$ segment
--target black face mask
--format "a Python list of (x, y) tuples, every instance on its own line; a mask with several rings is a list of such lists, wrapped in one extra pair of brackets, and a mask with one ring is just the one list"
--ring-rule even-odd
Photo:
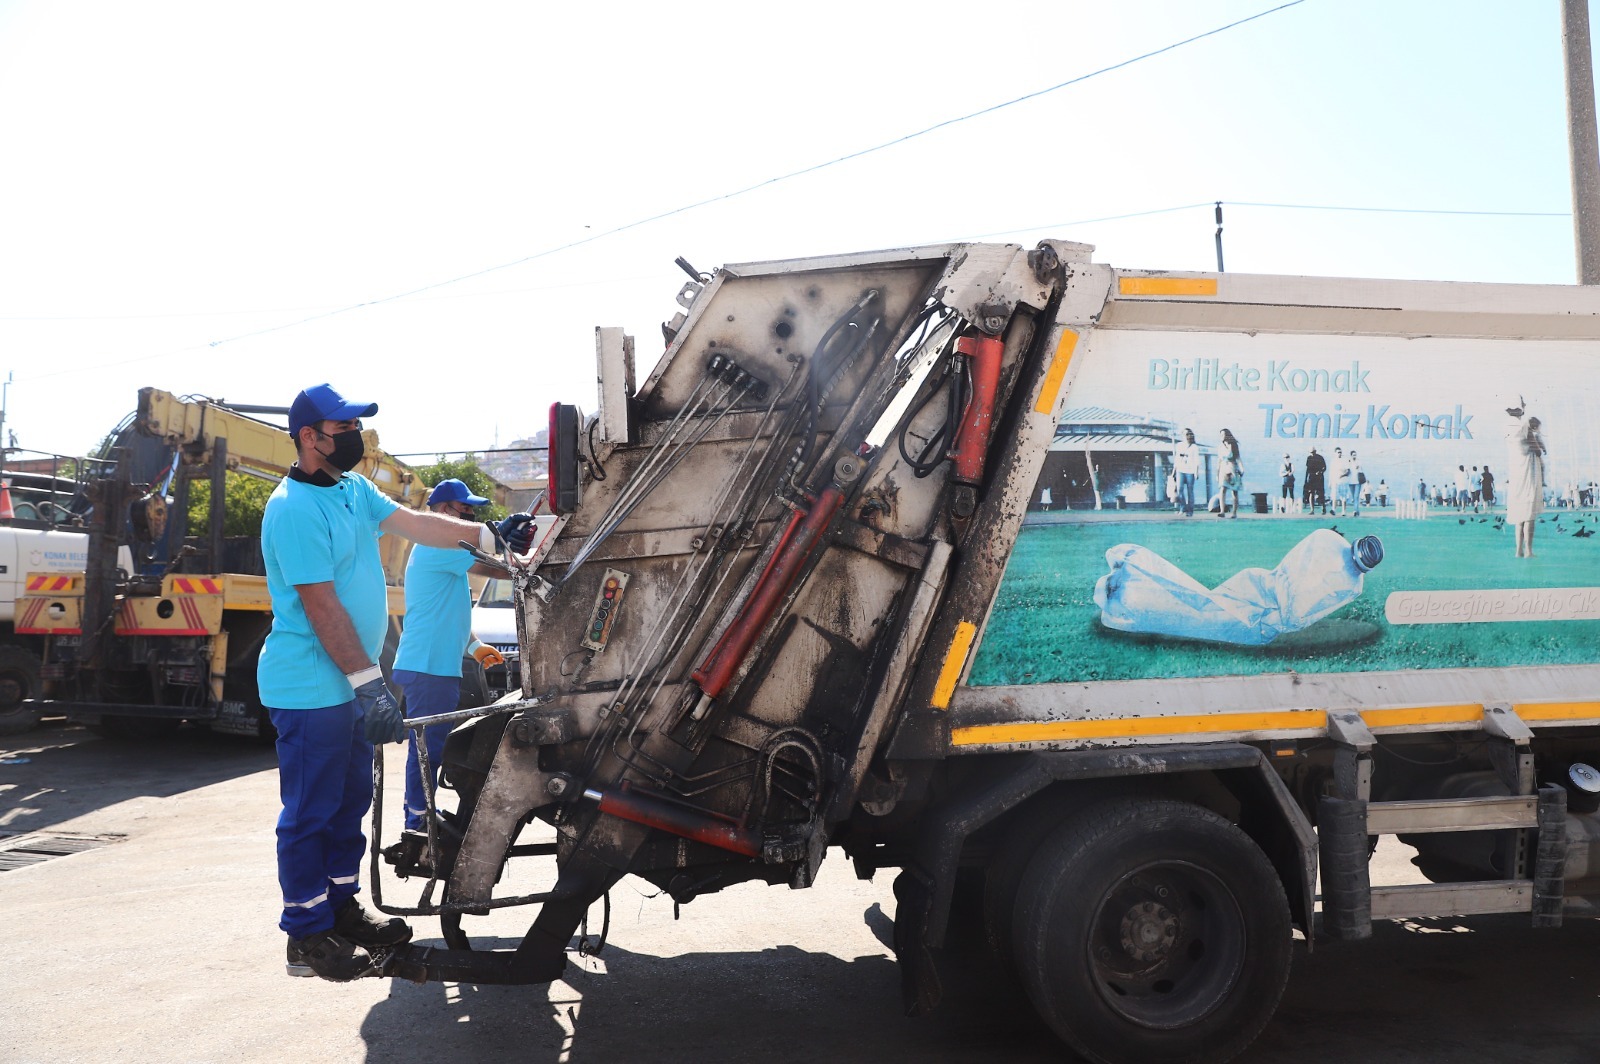
[(364, 444), (361, 430), (354, 429), (330, 434), (322, 433), (318, 434), (332, 440), (334, 445), (333, 451), (324, 457), (328, 463), (341, 471), (348, 471), (356, 466), (364, 456)]

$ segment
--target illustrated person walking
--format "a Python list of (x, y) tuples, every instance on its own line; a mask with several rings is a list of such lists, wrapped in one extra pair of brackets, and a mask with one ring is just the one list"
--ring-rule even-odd
[(398, 706), (376, 661), (388, 627), (387, 592), (377, 539), (390, 532), (432, 547), (447, 548), (466, 538), (488, 551), (503, 537), (514, 550), (525, 550), (532, 538), (532, 516), (511, 515), (495, 530), (440, 514), (403, 508), (353, 470), (365, 455), (361, 419), (377, 414), (377, 403), (348, 401), (326, 383), (301, 390), (290, 407), (289, 424), (298, 459), (265, 504), (261, 539), (273, 617), (258, 663), (258, 694), (277, 732), (281, 810), (277, 825), (277, 862), (283, 905), (279, 927), (287, 934), (288, 972), (342, 981), (360, 977), (373, 963), (365, 950), (408, 942), (412, 931), (402, 920), (377, 918), (358, 902), (360, 864), (366, 846), (361, 821), (371, 802), (374, 743), (402, 741), (405, 729)]
[[(1237, 519), (1240, 493), (1243, 482), (1243, 471), (1238, 442), (1229, 429), (1223, 428), (1221, 432), (1221, 486), (1218, 516)], [(1233, 508), (1231, 514), (1228, 510), (1228, 497), (1231, 492), (1233, 499)]]
[(1183, 433), (1184, 441), (1174, 449), (1174, 465), (1178, 479), (1178, 497), (1185, 517), (1192, 517), (1194, 510), (1194, 498), (1196, 477), (1200, 467), (1200, 451), (1192, 429), (1184, 428)]
[(1322, 514), (1327, 514), (1326, 477), (1327, 463), (1325, 458), (1318, 453), (1315, 447), (1311, 447), (1305, 465), (1305, 477), (1306, 507), (1309, 512), (1314, 506), (1320, 506)]
[[(500, 570), (477, 561), (466, 550), (419, 545), (412, 550), (405, 572), (406, 620), (394, 661), (393, 676), (405, 691), (408, 716), (415, 718), (451, 712), (458, 706), (464, 653), (473, 657), (485, 668), (504, 663), (504, 656), (475, 638), (471, 631), (472, 597), (467, 575), (500, 576)], [(407, 751), (404, 826), (413, 832), (424, 828), (428, 791), (436, 784), (445, 742), (454, 725), (442, 722), (422, 729), (430, 775), (425, 788), (415, 736)], [(474, 520), (475, 510), (491, 500), (474, 494), (460, 479), (447, 479), (434, 486), (428, 497), (429, 510), (464, 520)]]
[(1345, 456), (1342, 448), (1335, 447), (1333, 462), (1334, 489), (1333, 508), (1335, 514), (1349, 512), (1351, 495), (1350, 490), (1354, 484), (1350, 461)]
[(1533, 539), (1537, 517), (1544, 507), (1546, 449), (1542, 438), (1540, 419), (1526, 413), (1524, 401), (1519, 397), (1516, 405), (1506, 409), (1513, 422), (1507, 437), (1511, 471), (1507, 483), (1507, 502), (1506, 521), (1516, 530), (1516, 558), (1533, 558)]
[(1290, 454), (1285, 453), (1281, 465), (1281, 507), (1283, 512), (1288, 513), (1291, 509), (1290, 504), (1294, 498), (1294, 494), (1296, 478), (1293, 461)]
[(1350, 507), (1355, 515), (1359, 515), (1361, 505), (1370, 503), (1370, 496), (1365, 472), (1361, 468), (1356, 451), (1352, 449), (1349, 454), (1349, 467), (1351, 476), (1347, 487)]

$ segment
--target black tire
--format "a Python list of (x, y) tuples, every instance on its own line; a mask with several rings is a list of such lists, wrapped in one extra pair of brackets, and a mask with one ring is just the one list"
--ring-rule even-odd
[(1046, 840), (1019, 884), (1013, 922), (1013, 953), (1034, 1008), (1055, 1033), (1086, 1058), (1104, 1064), (1213, 1064), (1233, 1058), (1253, 1041), (1274, 1013), (1287, 981), (1292, 947), (1290, 914), (1282, 886), (1270, 862), (1249, 837), (1220, 816), (1188, 803), (1144, 798), (1107, 802), (1085, 811)]
[(1030, 863), (1048, 837), (1081, 811), (1074, 803), (1074, 796), (1061, 791), (1041, 797), (1008, 826), (1004, 839), (986, 868), (983, 892), (983, 924), (987, 947), (997, 967), (1020, 991), (1021, 987), (1013, 947), (1013, 923), (1018, 889)]
[(37, 699), (41, 692), (40, 663), (37, 655), (19, 645), (0, 645), (0, 735), (22, 734), (37, 725), (41, 715), (38, 707), (23, 705), (24, 699)]

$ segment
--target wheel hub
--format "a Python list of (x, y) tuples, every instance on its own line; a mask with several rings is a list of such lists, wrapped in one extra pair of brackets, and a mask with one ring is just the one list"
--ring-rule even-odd
[(1123, 916), (1120, 926), (1121, 946), (1128, 956), (1142, 964), (1158, 963), (1167, 955), (1178, 936), (1180, 923), (1176, 915), (1164, 906), (1152, 901), (1143, 901), (1131, 906)]

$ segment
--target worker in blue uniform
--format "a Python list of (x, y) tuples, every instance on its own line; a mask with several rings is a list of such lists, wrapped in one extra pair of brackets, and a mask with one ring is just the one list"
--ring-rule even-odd
[[(418, 546), (410, 553), (405, 576), (406, 618), (393, 668), (393, 677), (404, 689), (407, 716), (415, 719), (449, 712), (457, 708), (464, 655), (470, 655), (485, 668), (505, 663), (502, 654), (476, 639), (471, 630), (471, 594), (468, 575), (501, 576), (501, 571), (477, 561), (465, 550)], [(445, 741), (454, 725), (440, 722), (413, 734), (406, 765), (405, 828), (415, 831), (425, 828), (427, 801), (417, 747), (419, 741), (425, 743), (429, 771), (428, 790), (436, 785)], [(434, 486), (428, 497), (429, 510), (470, 521), (476, 508), (489, 504), (489, 499), (473, 494), (463, 480), (447, 479)]]
[(290, 407), (289, 430), (297, 449), (297, 462), (268, 499), (263, 519), (262, 546), (274, 619), (259, 659), (257, 688), (277, 733), (282, 810), (277, 825), (277, 858), (289, 973), (348, 981), (374, 967), (366, 948), (391, 947), (408, 941), (412, 931), (402, 920), (377, 918), (358, 902), (360, 863), (365, 847), (361, 821), (370, 806), (373, 742), (401, 742), (406, 729), (377, 661), (387, 628), (387, 593), (377, 538), (390, 532), (427, 546), (446, 548), (465, 538), (492, 552), (502, 541), (519, 552), (532, 543), (532, 516), (514, 513), (494, 529), (441, 514), (401, 507), (353, 470), (365, 455), (360, 419), (377, 414), (377, 403), (348, 401), (326, 383), (301, 390)]

